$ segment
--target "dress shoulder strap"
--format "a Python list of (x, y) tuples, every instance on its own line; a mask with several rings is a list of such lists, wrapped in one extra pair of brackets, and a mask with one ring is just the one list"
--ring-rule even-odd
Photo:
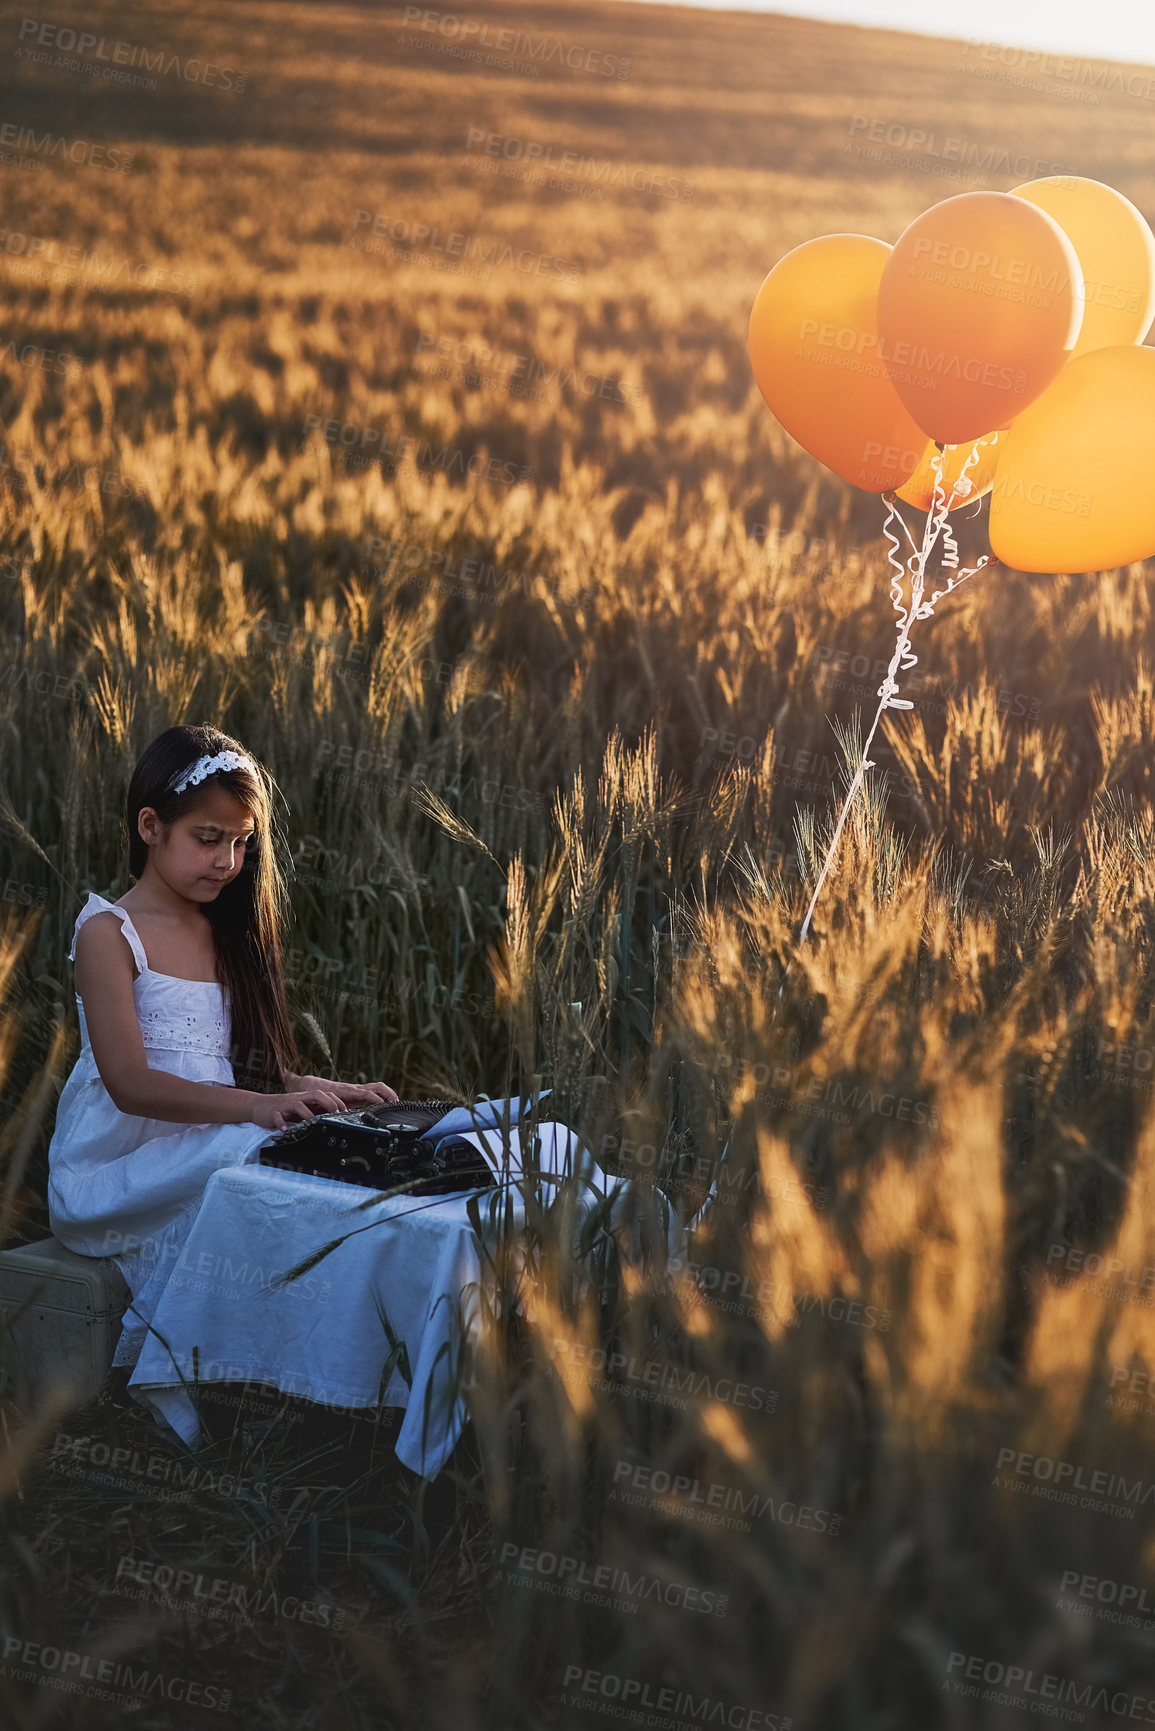
[(118, 906), (93, 892), (89, 892), (88, 900), (78, 916), (74, 928), (73, 942), (68, 955), (69, 960), (75, 961), (76, 936), (89, 918), (98, 913), (111, 912), (121, 920), (123, 933), (130, 947), (136, 964), (142, 975), (149, 970), (149, 966), (142, 942), (127, 909)]

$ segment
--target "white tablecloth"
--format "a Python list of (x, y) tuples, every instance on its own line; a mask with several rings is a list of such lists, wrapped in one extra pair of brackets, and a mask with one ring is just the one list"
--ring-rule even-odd
[[(395, 1452), (415, 1472), (431, 1478), (440, 1470), (461, 1433), (467, 1415), (456, 1377), (461, 1332), (477, 1327), (480, 1248), (468, 1215), (466, 1196), (398, 1197), (353, 1212), (373, 1194), (362, 1187), (256, 1165), (220, 1168), (208, 1181), (200, 1210), (161, 1298), (128, 1389), (192, 1447), (200, 1438), (199, 1419), (180, 1381), (258, 1381), (324, 1404), (362, 1408), (382, 1404), (406, 1409)], [(583, 1193), (591, 1207), (612, 1183), (567, 1126), (548, 1120), (539, 1124), (541, 1171), (560, 1173), (579, 1162), (590, 1179)], [(326, 1244), (353, 1233), (305, 1276), (279, 1288), (272, 1282)], [(501, 1131), (468, 1131), (467, 1138), (501, 1164)], [(381, 1386), (392, 1348), (382, 1312), (407, 1359), (411, 1385), (400, 1357)], [(516, 1173), (522, 1163), (517, 1125), (510, 1128), (510, 1165)], [(513, 1189), (514, 1222), (524, 1218), (523, 1203)], [(493, 1190), (480, 1193), (483, 1219)]]

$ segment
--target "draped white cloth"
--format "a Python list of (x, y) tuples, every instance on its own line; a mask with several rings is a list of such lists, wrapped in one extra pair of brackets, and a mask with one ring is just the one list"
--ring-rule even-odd
[[(258, 1382), (335, 1407), (367, 1408), (380, 1403), (406, 1409), (395, 1447), (401, 1462), (431, 1479), (446, 1461), (463, 1428), (467, 1410), (457, 1377), (462, 1338), (479, 1325), (482, 1252), (463, 1195), (372, 1200), (370, 1190), (308, 1175), (244, 1166), (219, 1171), (209, 1180), (202, 1205), (164, 1288), (129, 1388), (190, 1445), (200, 1437), (195, 1405), (183, 1385), (199, 1381)], [(582, 1193), (589, 1208), (609, 1184), (567, 1126), (551, 1121), (539, 1123), (541, 1170), (559, 1172), (583, 1154), (592, 1182)], [(349, 1233), (354, 1234), (297, 1281), (278, 1285), (275, 1280), (322, 1247)], [(515, 1231), (525, 1216), (520, 1194), (512, 1188), (479, 1193), (484, 1237), (491, 1199), (509, 1197)], [(494, 1130), (466, 1133), (500, 1165), (501, 1134)], [(516, 1125), (510, 1129), (510, 1171), (521, 1171), (520, 1136)]]

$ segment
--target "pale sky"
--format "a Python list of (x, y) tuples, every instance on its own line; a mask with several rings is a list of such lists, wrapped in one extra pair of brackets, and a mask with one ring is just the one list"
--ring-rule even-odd
[(930, 35), (1042, 49), (1058, 55), (1079, 55), (1155, 66), (1155, 0), (958, 0), (953, 4), (923, 0), (691, 0), (711, 8), (785, 13), (859, 25), (902, 29)]

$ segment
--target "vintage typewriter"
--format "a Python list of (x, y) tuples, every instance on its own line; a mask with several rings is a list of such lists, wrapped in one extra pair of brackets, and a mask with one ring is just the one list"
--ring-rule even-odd
[(480, 1151), (460, 1134), (432, 1135), (436, 1124), (463, 1101), (427, 1099), (409, 1100), (333, 1114), (320, 1114), (310, 1121), (288, 1126), (259, 1148), (261, 1164), (360, 1185), (376, 1190), (392, 1190), (404, 1185), (407, 1194), (431, 1195), (493, 1187), (496, 1181), (491, 1166)]

